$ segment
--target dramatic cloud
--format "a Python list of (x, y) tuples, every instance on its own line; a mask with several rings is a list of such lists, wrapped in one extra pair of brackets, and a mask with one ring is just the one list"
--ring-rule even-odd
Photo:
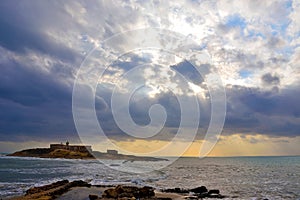
[(299, 121), (299, 115), (300, 111), (297, 105), (300, 98), (299, 92), (299, 87), (295, 88), (283, 89), (278, 93), (262, 91), (256, 88), (249, 88), (237, 86), (228, 87), (227, 93), (228, 97), (228, 109), (225, 128), (231, 130), (233, 132), (248, 132), (264, 134), (272, 136), (299, 136), (299, 131), (298, 127)]
[[(219, 75), (226, 91), (227, 109), (223, 134), (227, 136), (237, 134), (253, 135), (258, 134), (270, 137), (291, 137), (300, 136), (300, 109), (298, 105), (300, 100), (300, 20), (300, 4), (297, 0), (271, 1), (191, 1), (179, 2), (147, 1), (33, 1), (3, 0), (0, 4), (0, 135), (0, 141), (53, 140), (71, 138), (78, 139), (72, 113), (72, 93), (78, 70), (91, 51), (96, 48), (99, 58), (93, 57), (87, 59), (89, 68), (83, 69), (92, 75), (89, 80), (81, 80), (82, 88), (82, 98), (78, 105), (84, 113), (90, 109), (85, 107), (86, 98), (92, 91), (96, 91), (95, 104), (96, 112), (99, 123), (107, 135), (117, 141), (124, 141), (130, 137), (118, 127), (112, 112), (111, 99), (114, 92), (125, 94), (140, 84), (145, 84), (133, 93), (127, 109), (136, 125), (145, 126), (151, 122), (149, 111), (152, 105), (159, 104), (164, 108), (167, 115), (166, 123), (159, 135), (151, 139), (164, 141), (175, 136), (183, 114), (178, 96), (188, 103), (195, 96), (200, 107), (199, 139), (203, 139), (203, 135), (208, 127), (211, 116), (211, 96), (208, 79), (212, 79), (215, 74)], [(130, 31), (149, 27), (157, 28), (160, 38), (149, 43), (163, 48), (141, 49), (133, 47), (141, 44), (135, 42), (140, 38), (150, 39), (152, 35), (143, 34), (131, 35)], [(174, 42), (179, 48), (172, 52), (168, 51), (171, 47), (166, 43), (169, 35), (164, 35), (162, 30), (168, 30), (178, 38), (184, 38)], [(198, 52), (206, 52), (209, 56), (209, 62), (199, 62)], [(250, 138), (249, 143), (257, 143), (259, 138)], [(103, 42), (117, 35), (116, 39), (104, 44)], [(97, 87), (90, 86), (92, 82), (97, 82)], [(192, 122), (184, 125), (192, 124), (193, 115), (188, 119)], [(99, 78), (99, 73), (104, 69), (103, 75)], [(191, 112), (197, 108), (188, 107)], [(195, 44), (185, 44), (193, 40)], [(120, 104), (125, 99), (118, 99)]]

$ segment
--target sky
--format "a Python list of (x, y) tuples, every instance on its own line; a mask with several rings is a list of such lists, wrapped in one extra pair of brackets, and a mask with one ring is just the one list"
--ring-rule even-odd
[(104, 151), (108, 148), (115, 148), (122, 152), (139, 155), (172, 155), (197, 156), (205, 143), (211, 148), (207, 155), (217, 156), (300, 155), (300, 3), (296, 0), (261, 1), (255, 0), (234, 1), (224, 0), (149, 1), (131, 0), (122, 1), (108, 0), (75, 1), (67, 0), (40, 1), (28, 0), (1, 0), (0, 6), (0, 152), (8, 152), (33, 147), (45, 147), (52, 143), (66, 142), (91, 144), (95, 150)]

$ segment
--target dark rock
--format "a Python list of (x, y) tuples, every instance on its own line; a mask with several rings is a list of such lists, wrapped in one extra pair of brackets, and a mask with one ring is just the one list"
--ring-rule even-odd
[(171, 193), (188, 193), (191, 191), (189, 190), (178, 188), (170, 188), (168, 189), (163, 189), (162, 192)]
[(206, 197), (211, 198), (216, 198), (221, 199), (225, 198), (225, 196), (220, 194), (211, 194)]
[(209, 196), (208, 193), (209, 192), (206, 192), (196, 195), (200, 198), (205, 198)]
[(208, 191), (208, 190), (205, 186), (201, 186), (188, 190), (179, 188), (167, 189), (162, 190), (162, 192), (173, 193), (181, 193), (186, 194), (191, 192), (196, 194), (193, 196), (186, 196), (183, 198), (190, 199), (207, 198), (225, 198), (225, 196), (221, 195), (219, 190), (217, 189), (213, 189)]
[(107, 198), (126, 198), (124, 197), (130, 198), (134, 197), (135, 198), (144, 198), (151, 197), (155, 196), (154, 189), (155, 188), (150, 187), (146, 187), (146, 186), (142, 188), (134, 186), (124, 186), (120, 185), (113, 188), (111, 188), (104, 191), (102, 197)]
[(139, 192), (139, 196), (142, 197), (151, 197), (155, 196), (154, 189), (154, 188), (147, 186), (142, 187), (144, 188), (140, 188)]
[(69, 183), (69, 181), (67, 180), (61, 180), (63, 181), (58, 181), (54, 183), (47, 185), (38, 187), (34, 187), (27, 190), (25, 195), (28, 195), (42, 192), (52, 189), (59, 187), (60, 187)]
[(117, 186), (115, 189), (118, 195), (118, 197), (138, 197), (139, 195), (139, 188), (138, 188), (134, 186)]
[(114, 189), (116, 188), (112, 188), (105, 190), (102, 195), (103, 198), (117, 198), (118, 196), (118, 194), (116, 190)]
[(72, 182), (71, 181), (69, 185), (71, 186), (69, 187), (91, 187), (91, 184), (88, 183), (84, 181), (80, 180), (76, 180)]
[(201, 187), (197, 187), (190, 190), (190, 191), (195, 193), (200, 194), (208, 192), (207, 188), (204, 186), (199, 186)]
[(90, 200), (97, 200), (98, 199), (98, 195), (90, 194), (89, 197)]

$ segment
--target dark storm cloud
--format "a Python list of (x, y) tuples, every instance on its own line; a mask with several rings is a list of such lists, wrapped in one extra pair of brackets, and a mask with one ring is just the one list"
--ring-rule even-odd
[(39, 138), (48, 139), (53, 138), (55, 139), (70, 136), (74, 137), (75, 130), (72, 118), (71, 105), (71, 88), (64, 83), (56, 79), (56, 77), (19, 63), (15, 61), (1, 63), (0, 84), (0, 108), (1, 112), (0, 117), (0, 136), (1, 140), (25, 140), (28, 138)]
[(283, 89), (278, 93), (263, 91), (257, 88), (249, 88), (238, 86), (233, 86), (227, 89), (228, 105), (225, 127), (225, 132), (229, 130), (235, 132), (239, 130), (242, 132), (249, 132), (265, 134), (272, 136), (295, 136), (299, 135), (300, 129), (299, 122), (300, 110), (298, 103), (300, 100), (300, 91), (299, 86), (287, 89)]
[[(43, 5), (37, 2), (26, 3), (18, 1), (13, 0), (11, 1), (1, 1), (0, 6), (0, 45), (8, 50), (16, 52), (25, 54), (27, 50), (31, 50), (35, 51), (52, 56), (64, 60), (70, 61), (74, 61), (81, 56), (65, 45), (56, 41), (48, 36), (43, 28), (43, 27), (52, 26), (54, 25), (52, 21), (46, 20), (42, 21), (48, 17), (50, 8), (46, 8), (47, 5)], [(60, 20), (56, 17), (59, 16), (55, 9), (50, 9), (54, 11), (53, 12), (51, 17), (57, 20)]]
[[(136, 100), (134, 95), (132, 98), (129, 105), (129, 111), (130, 115), (132, 119), (137, 125), (141, 126), (148, 125), (150, 122), (149, 111), (151, 107), (155, 104), (159, 104), (163, 106), (167, 114), (167, 118), (165, 126), (168, 127), (179, 127), (181, 117), (180, 106), (174, 94), (170, 93), (163, 93), (154, 98), (143, 97)], [(105, 133), (108, 133), (108, 136), (120, 136), (119, 140), (128, 135), (122, 131), (118, 127), (114, 120), (114, 117), (112, 113), (111, 108), (108, 107), (104, 110), (96, 106), (97, 116), (100, 124)], [(108, 91), (107, 89), (99, 87), (97, 93), (105, 104), (110, 106), (111, 91)], [(128, 108), (127, 107), (124, 109), (124, 113)]]
[(134, 102), (130, 105), (130, 112), (132, 115), (133, 119), (137, 124), (142, 125), (146, 125), (150, 123), (149, 111), (152, 105), (157, 104), (159, 104), (163, 106), (167, 114), (167, 118), (165, 126), (168, 127), (178, 127), (180, 123), (181, 117), (180, 105), (175, 95), (170, 92), (166, 93), (159, 94), (156, 98), (151, 99), (146, 97), (138, 101)]
[(34, 106), (43, 104), (51, 102), (54, 100), (64, 100), (69, 99), (70, 95), (70, 88), (61, 84), (52, 77), (32, 68), (31, 69), (27, 66), (21, 65), (18, 63), (4, 63), (1, 69), (0, 90), (1, 98), (10, 100), (20, 104), (24, 106)]
[(296, 87), (288, 89), (284, 89), (279, 93), (275, 93), (273, 94), (269, 92), (264, 92), (257, 90), (249, 90), (249, 93), (244, 94), (244, 96), (240, 97), (241, 102), (253, 111), (261, 114), (268, 115), (279, 116), (296, 117), (300, 117), (300, 109), (297, 105), (300, 100), (300, 87)]
[(191, 64), (191, 63), (186, 60), (182, 62), (175, 65), (171, 66), (171, 70), (172, 69), (179, 73), (185, 78), (189, 81), (197, 85), (202, 83), (204, 79), (203, 76), (204, 76), (210, 72), (210, 70), (209, 65), (205, 65), (197, 66), (197, 68)]
[[(66, 23), (70, 28), (74, 22), (72, 18), (60, 9), (55, 9), (55, 3), (40, 1), (36, 2), (32, 1), (1, 1), (0, 6), (0, 43), (2, 55), (1, 61), (0, 84), (0, 139), (4, 141), (8, 140), (13, 141), (23, 141), (35, 139), (62, 139), (76, 137), (76, 132), (72, 116), (71, 104), (72, 100), (72, 88), (70, 83), (74, 78), (75, 67), (81, 58), (80, 54), (69, 47), (61, 41), (55, 39), (48, 30), (58, 30), (67, 29)], [(44, 70), (46, 64), (48, 70)]]

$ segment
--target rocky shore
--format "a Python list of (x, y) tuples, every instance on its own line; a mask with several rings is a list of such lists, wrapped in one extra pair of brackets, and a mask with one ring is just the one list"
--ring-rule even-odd
[(217, 199), (221, 199), (226, 197), (220, 194), (220, 190), (214, 189), (209, 190), (204, 186), (202, 186), (195, 188), (190, 189), (172, 188), (161, 190), (156, 190), (155, 188), (147, 186), (142, 187), (130, 185), (118, 185), (114, 186), (100, 185), (92, 185), (86, 182), (80, 180), (76, 181), (69, 182), (68, 180), (63, 180), (47, 185), (38, 187), (34, 187), (27, 190), (24, 196), (16, 197), (9, 199), (12, 200), (65, 200), (71, 199), (78, 200), (84, 200), (88, 199), (92, 200), (109, 199), (132, 200), (139, 199), (155, 200), (196, 199), (210, 198)]

